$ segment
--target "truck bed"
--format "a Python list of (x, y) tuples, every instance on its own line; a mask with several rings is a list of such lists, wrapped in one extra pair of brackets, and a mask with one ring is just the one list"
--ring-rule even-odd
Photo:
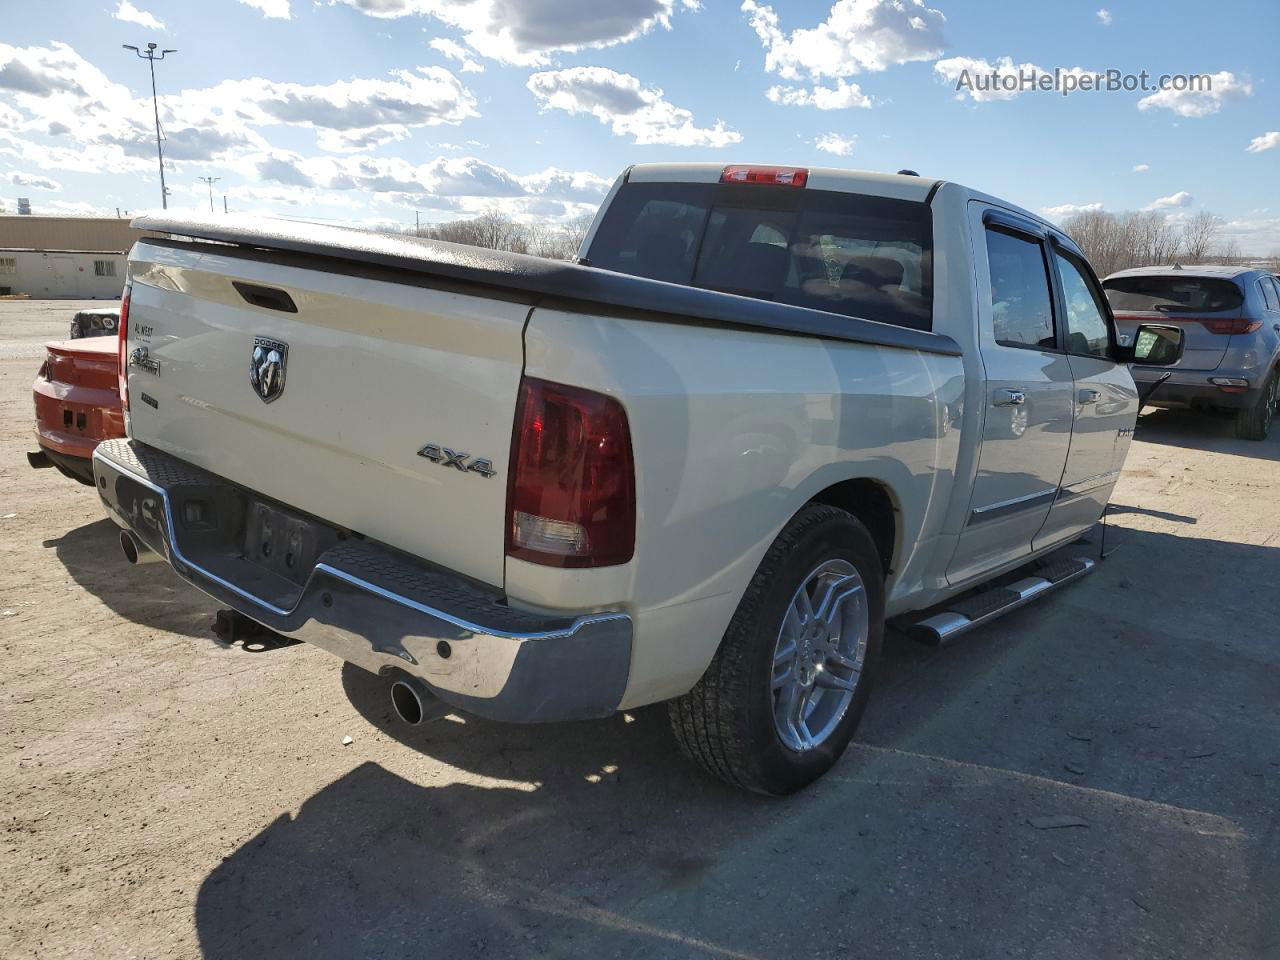
[[(579, 264), (413, 237), (392, 236), (321, 224), (239, 215), (211, 219), (149, 215), (134, 219), (133, 227), (197, 241), (214, 241), (220, 255), (256, 257), (284, 254), (302, 256), (307, 267), (396, 282), (451, 281), (465, 286), (504, 291), (507, 297), (529, 305), (634, 311), (678, 322), (708, 323), (958, 356), (961, 349), (951, 337), (822, 311), (627, 275)], [(145, 243), (159, 245), (185, 241), (148, 238)]]

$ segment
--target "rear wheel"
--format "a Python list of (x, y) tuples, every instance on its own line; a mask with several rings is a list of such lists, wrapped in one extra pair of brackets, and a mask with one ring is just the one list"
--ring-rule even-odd
[(1236, 422), (1236, 433), (1239, 438), (1256, 441), (1266, 440), (1274, 418), (1280, 386), (1280, 371), (1273, 371), (1259, 393), (1257, 401), (1252, 405), (1238, 411)]
[(884, 581), (878, 551), (867, 529), (848, 512), (824, 505), (809, 505), (784, 528), (762, 560), (706, 673), (688, 694), (668, 704), (673, 730), (684, 751), (712, 774), (732, 784), (756, 792), (779, 795), (795, 791), (825, 773), (843, 753), (865, 709), (883, 638)]

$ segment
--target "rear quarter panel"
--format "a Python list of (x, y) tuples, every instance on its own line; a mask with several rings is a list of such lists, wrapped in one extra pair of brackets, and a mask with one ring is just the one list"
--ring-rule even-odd
[(633, 561), (616, 567), (577, 571), (554, 569), (507, 558), (506, 586), (514, 601), (550, 608), (627, 607), (637, 621), (631, 676), (623, 708), (685, 693), (707, 666), (755, 569), (779, 530), (806, 502), (831, 485), (855, 478), (872, 478), (888, 488), (898, 510), (897, 549), (890, 586), (919, 580), (948, 505), (959, 445), (964, 376), (961, 358), (811, 338), (537, 309), (526, 331), (526, 374), (616, 395), (628, 413), (637, 468), (637, 543)]

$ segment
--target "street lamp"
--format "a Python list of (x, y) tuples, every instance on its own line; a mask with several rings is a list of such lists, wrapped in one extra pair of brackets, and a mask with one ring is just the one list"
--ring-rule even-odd
[(138, 47), (131, 45), (122, 45), (124, 49), (133, 50), (138, 57), (149, 61), (155, 122), (157, 153), (162, 193), (162, 207), (167, 210), (167, 189), (165, 185), (160, 124), (158, 113), (158, 101), (156, 93), (156, 86), (154, 65), (157, 60), (163, 60), (166, 54), (179, 52), (175, 49), (164, 49), (156, 53), (157, 43), (148, 43), (145, 54)]
[(212, 188), (214, 183), (222, 179), (221, 177), (202, 176), (196, 179), (207, 184), (209, 191), (209, 202), (211, 214), (215, 213), (214, 208)]

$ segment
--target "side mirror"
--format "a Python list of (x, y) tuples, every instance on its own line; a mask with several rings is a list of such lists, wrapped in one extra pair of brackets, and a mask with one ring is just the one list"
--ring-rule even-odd
[(1125, 359), (1130, 363), (1147, 366), (1172, 366), (1182, 359), (1184, 347), (1184, 332), (1180, 327), (1169, 325), (1143, 324), (1138, 327), (1134, 335), (1132, 348), (1122, 348), (1122, 352), (1127, 352), (1131, 355)]

